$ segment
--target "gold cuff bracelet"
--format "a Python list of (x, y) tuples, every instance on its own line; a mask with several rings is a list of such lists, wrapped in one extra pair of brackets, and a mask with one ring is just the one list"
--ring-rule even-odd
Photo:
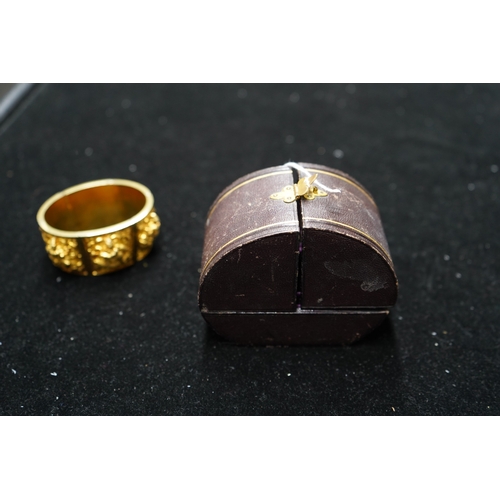
[(134, 181), (119, 179), (104, 179), (84, 183), (71, 187), (52, 196), (41, 206), (37, 214), (37, 220), (47, 252), (54, 265), (69, 273), (96, 276), (116, 271), (132, 265), (147, 256), (160, 229), (160, 220), (154, 208), (154, 199), (150, 190), (143, 185)]

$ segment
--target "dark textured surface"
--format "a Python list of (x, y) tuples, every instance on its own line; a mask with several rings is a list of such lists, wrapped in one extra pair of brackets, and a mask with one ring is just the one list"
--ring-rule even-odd
[(367, 311), (351, 310), (337, 310), (303, 309), (300, 313), (294, 312), (238, 312), (234, 313), (220, 312), (208, 312), (202, 309), (202, 314), (213, 330), (226, 339), (241, 345), (266, 346), (294, 346), (309, 347), (321, 345), (328, 346), (346, 346), (358, 341), (381, 324), (387, 317), (389, 311), (380, 309)]
[[(499, 414), (500, 370), (499, 239), (500, 175), (492, 165), (500, 165), (500, 86), (354, 86), (336, 85), (306, 86), (55, 86), (42, 87), (23, 113), (14, 114), (9, 126), (0, 125), (0, 207), (2, 212), (0, 258), (0, 414)], [(227, 345), (207, 330), (197, 307), (196, 297), (206, 211), (219, 192), (236, 178), (257, 169), (282, 163), (289, 159), (325, 164), (346, 171), (370, 190), (377, 202), (400, 284), (400, 297), (388, 323), (361, 342), (346, 348), (256, 348)], [(141, 264), (113, 275), (89, 278), (66, 275), (51, 265), (44, 251), (34, 217), (44, 199), (69, 185), (104, 177), (124, 177), (142, 182), (152, 189), (163, 225), (155, 251)]]
[(295, 311), (297, 294), (296, 286), (298, 265), (299, 235), (300, 229), (296, 203), (290, 204), (270, 199), (270, 195), (287, 185), (293, 184), (293, 172), (287, 167), (260, 170), (237, 180), (221, 192), (209, 211), (204, 229), (204, 243), (201, 265), (199, 301), (200, 308), (210, 311)]
[(326, 172), (322, 166), (306, 165), (312, 173), (324, 172), (319, 174), (320, 181), (329, 189), (339, 188), (341, 193), (332, 193), (327, 197), (309, 202), (305, 200), (300, 202), (303, 229), (302, 276), (303, 308), (380, 307), (384, 309), (396, 303), (397, 291), (397, 281), (389, 254), (385, 236), (377, 207), (373, 202), (360, 188), (338, 178), (326, 175), (337, 171)]
[(309, 309), (323, 308), (328, 309), (350, 307), (360, 308), (373, 307), (385, 309), (395, 304), (397, 297), (397, 283), (390, 263), (378, 252), (359, 238), (352, 237), (352, 230), (347, 238), (343, 233), (332, 231), (332, 224), (318, 224), (314, 221), (316, 228), (304, 229), (304, 246), (302, 272), (302, 307)]

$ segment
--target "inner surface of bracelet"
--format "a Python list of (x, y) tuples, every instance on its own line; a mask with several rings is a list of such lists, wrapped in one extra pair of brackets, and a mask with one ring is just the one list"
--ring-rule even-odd
[(47, 210), (45, 214), (45, 221), (54, 228), (66, 231), (83, 231), (97, 229), (121, 223), (137, 214), (144, 206), (146, 202), (145, 195), (140, 191), (131, 187), (118, 185), (105, 185), (86, 189), (64, 196), (53, 203)]

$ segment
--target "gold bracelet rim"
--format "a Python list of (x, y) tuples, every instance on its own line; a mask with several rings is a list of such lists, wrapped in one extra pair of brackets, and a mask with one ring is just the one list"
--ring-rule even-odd
[[(132, 226), (143, 220), (154, 208), (154, 198), (152, 192), (145, 186), (138, 182), (125, 179), (111, 178), (106, 178), (82, 183), (72, 186), (54, 194), (45, 201), (38, 210), (36, 218), (39, 226), (43, 231), (52, 236), (64, 238), (71, 238), (76, 239), (102, 236), (122, 230)], [(82, 191), (103, 186), (123, 186), (135, 189), (143, 194), (145, 198), (145, 203), (142, 209), (133, 216), (125, 220), (115, 224), (87, 230), (71, 231), (58, 229), (50, 225), (46, 220), (45, 216), (48, 209), (57, 201), (69, 195)]]

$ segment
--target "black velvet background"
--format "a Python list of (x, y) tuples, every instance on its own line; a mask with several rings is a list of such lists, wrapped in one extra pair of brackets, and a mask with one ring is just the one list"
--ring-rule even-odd
[[(500, 165), (500, 86), (462, 85), (52, 85), (34, 88), (29, 105), (0, 125), (0, 307), (0, 413), (17, 415), (214, 414), (305, 414), (392, 415), (499, 414), (500, 370), (499, 230), (500, 175), (492, 165)], [(196, 300), (205, 215), (213, 199), (225, 186), (243, 174), (290, 160), (319, 163), (346, 171), (370, 189), (379, 207), (400, 283), (400, 296), (388, 322), (366, 339), (350, 347), (253, 348), (229, 345), (208, 330), (198, 310)], [(87, 278), (68, 275), (54, 267), (46, 256), (34, 215), (48, 196), (74, 184), (103, 177), (121, 177), (140, 181), (152, 189), (163, 225), (153, 253), (142, 263), (106, 277)], [(345, 154), (341, 159), (332, 154), (337, 148)]]

